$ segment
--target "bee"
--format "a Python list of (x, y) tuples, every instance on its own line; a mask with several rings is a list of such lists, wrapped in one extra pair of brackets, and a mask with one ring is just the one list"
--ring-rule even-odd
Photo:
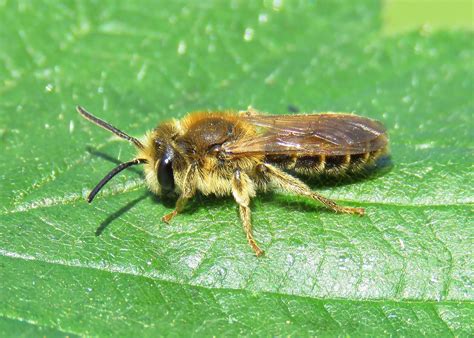
[(184, 210), (186, 204), (198, 191), (205, 195), (227, 196), (232, 195), (238, 205), (240, 216), (247, 241), (257, 256), (263, 255), (264, 251), (257, 245), (252, 232), (250, 201), (258, 191), (274, 190), (306, 197), (322, 204), (335, 212), (360, 215), (364, 214), (364, 208), (343, 206), (313, 191), (292, 173), (307, 176), (349, 173), (365, 168), (386, 152), (388, 144), (386, 130), (380, 122), (367, 118), (345, 113), (330, 113), (283, 115), (267, 115), (251, 108), (240, 112), (193, 112), (179, 120), (175, 119), (161, 123), (140, 140), (129, 135), (87, 112), (84, 108), (78, 106), (77, 110), (84, 118), (130, 142), (137, 148), (137, 157), (112, 169), (92, 190), (87, 199), (89, 204), (106, 183), (123, 170), (134, 165), (143, 164), (146, 184), (153, 193), (160, 195), (175, 193), (179, 196), (173, 211), (163, 216), (161, 220), (167, 223)]

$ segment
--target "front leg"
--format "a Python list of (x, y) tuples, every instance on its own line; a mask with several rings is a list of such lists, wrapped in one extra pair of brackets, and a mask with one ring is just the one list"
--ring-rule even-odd
[(264, 251), (259, 248), (254, 238), (252, 233), (251, 216), (251, 211), (249, 205), (250, 201), (250, 197), (255, 196), (255, 192), (254, 185), (248, 175), (244, 173), (237, 169), (234, 173), (232, 180), (232, 193), (236, 201), (239, 205), (239, 211), (240, 215), (246, 235), (247, 240), (250, 245), (254, 251), (257, 257), (263, 255)]
[(281, 190), (291, 193), (308, 197), (321, 203), (330, 209), (336, 212), (343, 213), (363, 215), (365, 210), (362, 208), (349, 207), (341, 206), (332, 200), (312, 191), (308, 186), (296, 178), (268, 164), (261, 164), (259, 167), (260, 172), (269, 180), (271, 184)]
[(177, 214), (182, 212), (188, 200), (193, 197), (196, 191), (195, 174), (196, 170), (194, 165), (191, 165), (187, 170), (185, 176), (183, 180), (183, 187), (182, 192), (178, 199), (176, 203), (175, 208), (172, 212), (167, 214), (162, 217), (162, 222), (169, 223)]

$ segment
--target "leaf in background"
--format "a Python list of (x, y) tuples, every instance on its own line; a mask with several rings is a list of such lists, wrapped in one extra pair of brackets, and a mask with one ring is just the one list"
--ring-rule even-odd
[[(474, 299), (472, 123), (473, 64), (472, 31), (414, 32), (390, 36), (381, 35), (381, 7), (370, 0), (351, 4), (340, 1), (260, 4), (235, 2), (177, 3), (107, 1), (66, 3), (50, 2), (0, 2), (0, 145), (0, 194), (0, 332), (7, 336), (22, 333), (57, 335), (216, 335), (467, 335), (473, 333)], [(350, 185), (313, 187), (345, 204), (365, 206), (367, 217), (339, 216), (298, 198), (274, 194), (260, 196), (253, 201), (255, 236), (268, 255), (257, 260), (246, 242), (233, 200), (198, 197), (185, 212), (166, 226), (159, 218), (171, 209), (146, 191), (139, 169), (124, 172), (108, 185), (91, 206), (83, 200), (89, 190), (116, 162), (133, 158), (132, 147), (80, 118), (73, 108), (78, 104), (137, 137), (161, 121), (199, 109), (242, 109), (249, 105), (274, 113), (286, 113), (290, 104), (304, 111), (347, 111), (382, 120), (390, 131), (393, 169)]]

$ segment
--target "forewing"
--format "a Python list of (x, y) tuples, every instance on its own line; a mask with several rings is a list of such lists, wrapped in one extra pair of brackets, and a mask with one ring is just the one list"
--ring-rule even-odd
[(300, 156), (311, 155), (336, 155), (357, 154), (369, 152), (384, 148), (388, 142), (383, 125), (377, 121), (354, 115), (346, 114), (326, 113), (324, 114), (271, 115), (244, 114), (242, 117), (245, 121), (255, 126), (258, 131), (257, 135), (240, 141), (224, 144), (224, 148), (228, 155), (238, 157), (253, 154), (295, 154)]

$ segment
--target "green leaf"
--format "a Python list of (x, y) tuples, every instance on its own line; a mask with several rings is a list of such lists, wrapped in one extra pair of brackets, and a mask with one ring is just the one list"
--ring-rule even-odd
[[(474, 299), (472, 122), (474, 65), (471, 30), (414, 31), (387, 36), (380, 3), (372, 1), (254, 2), (82, 2), (1, 2), (0, 7), (0, 191), (0, 333), (5, 336), (134, 335), (240, 335), (467, 336), (473, 333)], [(300, 198), (275, 194), (259, 195), (252, 203), (255, 237), (268, 255), (256, 259), (246, 240), (232, 198), (197, 197), (185, 212), (168, 225), (160, 222), (161, 216), (173, 208), (147, 192), (139, 169), (131, 169), (113, 179), (90, 206), (84, 200), (89, 191), (115, 163), (133, 158), (133, 148), (79, 117), (73, 108), (79, 103), (95, 114), (137, 137), (163, 120), (201, 109), (243, 109), (249, 105), (273, 113), (287, 113), (290, 105), (305, 111), (348, 111), (384, 121), (391, 137), (391, 165), (369, 177), (346, 184), (316, 184), (312, 187), (343, 204), (366, 207), (366, 217), (333, 214)]]

